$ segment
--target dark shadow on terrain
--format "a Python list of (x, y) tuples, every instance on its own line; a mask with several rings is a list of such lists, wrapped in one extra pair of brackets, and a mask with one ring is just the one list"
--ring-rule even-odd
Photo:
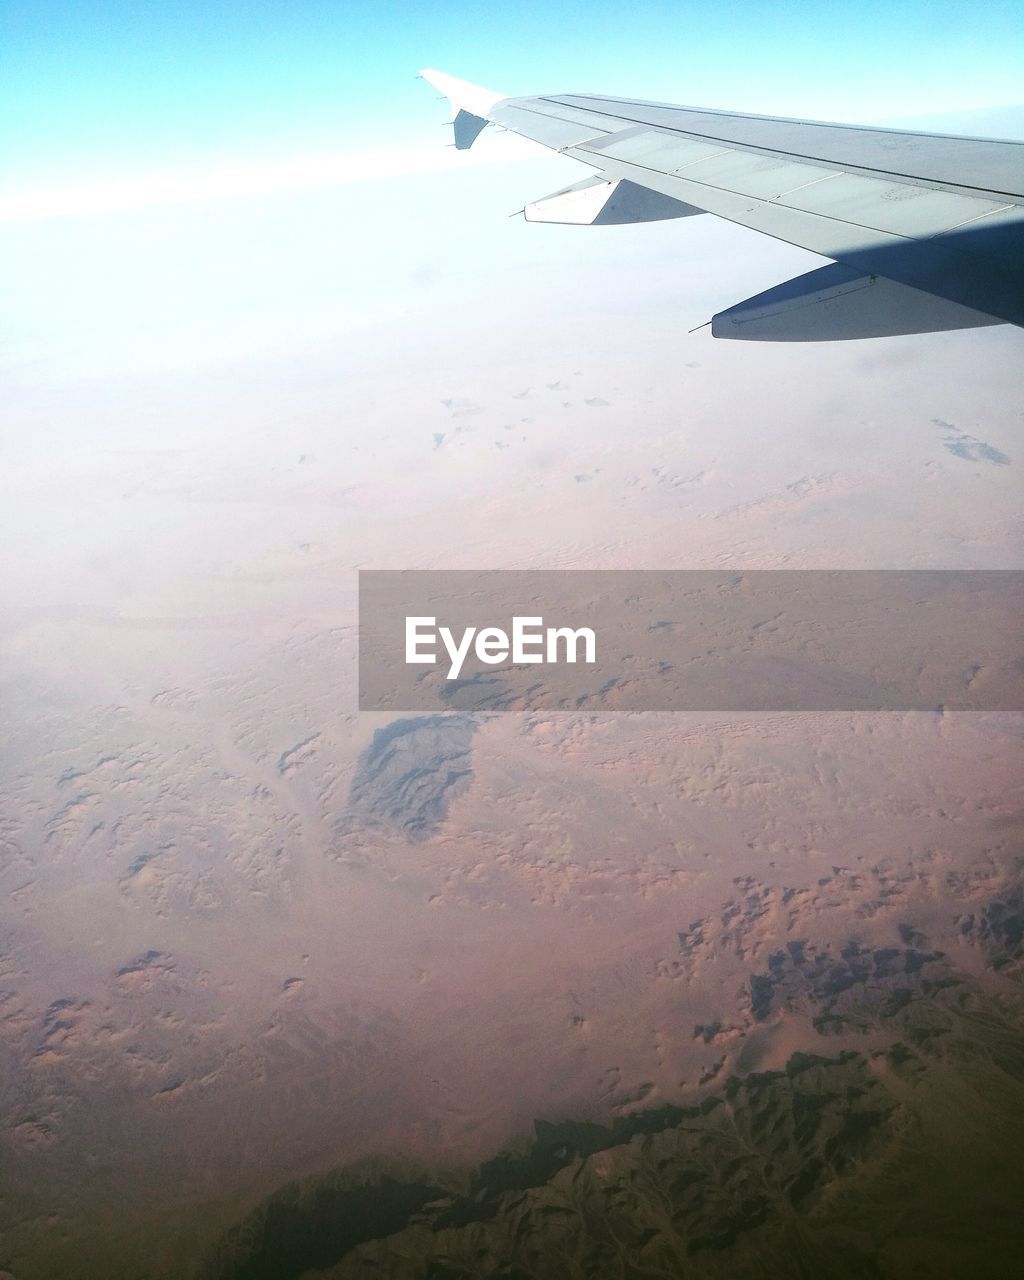
[[(634, 1139), (677, 1131), (693, 1158), (670, 1170), (673, 1190), (689, 1221), (684, 1256), (729, 1249), (743, 1233), (757, 1229), (776, 1212), (776, 1198), (795, 1206), (857, 1158), (874, 1132), (896, 1108), (871, 1077), (860, 1054), (844, 1053), (835, 1058), (794, 1054), (785, 1070), (730, 1078), (722, 1096), (710, 1096), (694, 1107), (665, 1106), (619, 1118), (610, 1126), (581, 1122), (536, 1122), (534, 1141), (523, 1154), (504, 1153), (480, 1166), (459, 1191), (450, 1190), (457, 1175), (421, 1176), (405, 1181), (389, 1174), (338, 1175), (283, 1189), (228, 1236), (214, 1261), (202, 1274), (203, 1280), (295, 1280), (306, 1271), (330, 1266), (359, 1244), (382, 1239), (418, 1222), (433, 1234), (494, 1220), (527, 1192), (548, 1187), (562, 1171), (600, 1153), (629, 1147)], [(777, 1143), (784, 1128), (792, 1154), (788, 1160), (777, 1157), (777, 1186), (752, 1185), (750, 1176), (766, 1156), (758, 1138)], [(425, 1260), (422, 1275), (441, 1278), (468, 1274)], [(746, 1140), (736, 1144), (734, 1114), (740, 1116)], [(720, 1109), (726, 1118), (718, 1125), (710, 1120)], [(743, 1151), (752, 1138), (756, 1149)]]
[[(306, 1272), (338, 1269), (339, 1277), (412, 1280), (559, 1280), (563, 1277), (725, 1280), (757, 1275), (762, 1280), (902, 1280), (903, 1275), (945, 1280), (962, 1273), (993, 1280), (1015, 1273), (1024, 1239), (1018, 1206), (1024, 1192), (1024, 1021), (1013, 983), (994, 996), (907, 923), (899, 929), (901, 945), (869, 948), (856, 939), (821, 947), (797, 939), (771, 953), (747, 982), (747, 1034), (800, 1019), (817, 1044), (842, 1033), (862, 1047), (833, 1054), (792, 1053), (783, 1069), (727, 1075), (720, 1089), (693, 1106), (666, 1105), (622, 1115), (611, 1123), (537, 1121), (529, 1145), (502, 1153), (471, 1171), (366, 1164), (282, 1188), (227, 1235), (200, 1274), (202, 1280), (296, 1280)], [(1017, 978), (1024, 928), (1020, 893), (1011, 888), (959, 922), (964, 945), (980, 948), (991, 971)], [(699, 946), (700, 921), (680, 934), (680, 949)], [(694, 1027), (694, 1035), (713, 1040), (719, 1023)]]
[(376, 731), (370, 745), (361, 755), (348, 797), (347, 818), (398, 829), (413, 843), (428, 839), (446, 818), (451, 802), (466, 789), (472, 777), (471, 758), (472, 739), (477, 727), (475, 719), (459, 715), (433, 715), (397, 720)]

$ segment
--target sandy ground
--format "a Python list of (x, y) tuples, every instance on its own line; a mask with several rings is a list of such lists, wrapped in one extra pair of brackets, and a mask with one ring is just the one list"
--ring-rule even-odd
[(1004, 329), (837, 347), (775, 349), (688, 336), (655, 246), (630, 264), (636, 293), (569, 276), (537, 306), (538, 272), (486, 327), (473, 312), (397, 325), (385, 353), (381, 327), (297, 360), (183, 377), (169, 373), (39, 382), (26, 370), (9, 411), (2, 485), (3, 885), (0, 1124), (6, 1179), (4, 1264), (17, 1278), (186, 1275), (221, 1233), (284, 1182), (378, 1154), (475, 1163), (528, 1132), (537, 1117), (610, 1119), (644, 1106), (696, 1098), (731, 1072), (776, 1067), (813, 1035), (799, 1011), (763, 1025), (752, 1015), (749, 979), (786, 940), (885, 947), (912, 925), (991, 991), (1010, 981), (963, 922), (1017, 882), (1020, 839), (1021, 720), (1002, 715), (494, 716), (465, 727), (463, 783), (450, 793), (434, 739), (417, 740), (432, 816), (414, 841), (392, 796), (349, 801), (382, 719), (354, 708), (357, 568), (1019, 567), (1020, 333)]

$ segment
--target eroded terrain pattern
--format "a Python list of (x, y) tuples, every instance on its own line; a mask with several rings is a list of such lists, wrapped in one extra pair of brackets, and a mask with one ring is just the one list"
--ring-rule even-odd
[[(453, 270), (423, 269), (404, 211), (396, 227), (410, 306), (380, 315), (376, 264), (352, 259), (352, 282), (317, 270), (331, 313), (280, 310), (258, 281), (238, 292), (239, 325), (221, 324), (234, 364), (182, 369), (149, 326), (154, 372), (111, 371), (90, 298), (65, 308), (65, 264), (88, 265), (101, 222), (53, 219), (68, 251), (51, 262), (31, 225), (22, 241), (41, 308), (82, 323), (64, 353), (19, 329), (2, 430), (0, 574), (0, 1270), (20, 1280), (183, 1280), (187, 1277), (388, 1276), (777, 1276), (842, 1274), (940, 1280), (1020, 1269), (1003, 1263), (1019, 1213), (1023, 763), (1020, 719), (1010, 714), (829, 715), (481, 714), (494, 689), (468, 680), (440, 718), (356, 713), (359, 568), (714, 569), (1011, 568), (1019, 564), (1019, 332), (1001, 328), (801, 351), (682, 333), (680, 290), (708, 314), (751, 274), (734, 231), (691, 218), (686, 263), (677, 225), (623, 228), (600, 273), (579, 273), (560, 247), (543, 266), (497, 248), (473, 255), (448, 224), (432, 246)], [(259, 243), (292, 241), (292, 226), (329, 228), (331, 262), (345, 242), (351, 185), (261, 225)], [(279, 362), (241, 353), (258, 311), (271, 331), (295, 319), (296, 355)], [(118, 262), (132, 243), (148, 264), (177, 212), (115, 239)], [(758, 241), (756, 273), (799, 274), (792, 250)], [(193, 351), (218, 327), (190, 307), (146, 309), (152, 321), (180, 309)], [(396, 207), (391, 186), (357, 188), (382, 216)], [(487, 324), (467, 298), (489, 260)], [(365, 316), (347, 289), (366, 277)]]
[[(992, 998), (940, 954), (900, 946), (867, 951), (851, 941), (834, 953), (809, 954), (798, 940), (770, 957), (767, 975), (751, 975), (746, 993), (753, 1021), (784, 1023), (787, 1011), (803, 1006), (816, 1030), (815, 1052), (793, 1051), (781, 1069), (728, 1075), (692, 1105), (637, 1109), (608, 1123), (537, 1121), (532, 1141), (470, 1171), (362, 1167), (287, 1188), (228, 1236), (203, 1272), (212, 1280), (303, 1276), (432, 1278), (573, 1276), (730, 1277), (735, 1275), (853, 1277), (1000, 1275), (1013, 1268), (1021, 1238), (1012, 1224), (1024, 1177), (1013, 1148), (1024, 1138), (1024, 1037), (1018, 993)], [(852, 1030), (857, 1046), (830, 1055), (828, 1039)], [(694, 1029), (695, 1037), (711, 1043), (723, 1032), (720, 1023)]]

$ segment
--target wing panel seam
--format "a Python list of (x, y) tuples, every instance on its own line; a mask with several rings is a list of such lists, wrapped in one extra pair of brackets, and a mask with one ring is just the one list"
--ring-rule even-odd
[[(770, 199), (749, 195), (709, 183), (703, 183), (695, 179), (683, 178), (682, 181), (691, 182), (696, 186), (719, 193), (752, 202), (750, 207), (777, 208), (791, 214), (796, 214), (822, 224), (839, 224), (910, 242), (923, 239), (929, 239), (941, 232), (922, 237), (885, 229), (831, 215), (826, 215), (784, 204), (777, 198)], [(625, 160), (609, 155), (608, 159), (615, 164), (649, 173), (662, 173), (663, 171), (649, 169), (639, 163)], [(716, 213), (717, 216), (736, 221), (727, 214)], [(676, 171), (662, 174), (669, 178), (676, 177)], [(772, 238), (785, 239), (782, 235)]]
[[(812, 163), (822, 167), (837, 168), (836, 162), (811, 154), (739, 142), (708, 133), (704, 134), (663, 125), (655, 125), (626, 116), (621, 116), (611, 112), (603, 112), (607, 118), (621, 120), (630, 125), (644, 125), (652, 131), (693, 141), (719, 144), (725, 149), (772, 156), (785, 157), (798, 162)], [(976, 192), (982, 195), (994, 195), (1016, 204), (1024, 201), (1024, 194), (967, 184), (946, 183), (893, 170), (864, 165), (845, 165), (839, 166), (841, 172), (883, 176), (912, 185), (963, 192)], [(820, 127), (854, 127), (821, 125)]]

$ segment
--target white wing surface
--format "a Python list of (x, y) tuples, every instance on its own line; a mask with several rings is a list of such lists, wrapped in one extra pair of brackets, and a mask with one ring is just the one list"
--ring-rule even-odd
[(710, 213), (832, 259), (834, 263), (792, 280), (715, 315), (711, 328), (716, 337), (790, 341), (861, 338), (1008, 323), (1024, 327), (1024, 143), (850, 126), (724, 112), (581, 94), (507, 98), (430, 69), (421, 72), (453, 105), (456, 147), (469, 147), (488, 123), (507, 129), (590, 166), (597, 173), (586, 181), (525, 206), (528, 220), (598, 225)]

